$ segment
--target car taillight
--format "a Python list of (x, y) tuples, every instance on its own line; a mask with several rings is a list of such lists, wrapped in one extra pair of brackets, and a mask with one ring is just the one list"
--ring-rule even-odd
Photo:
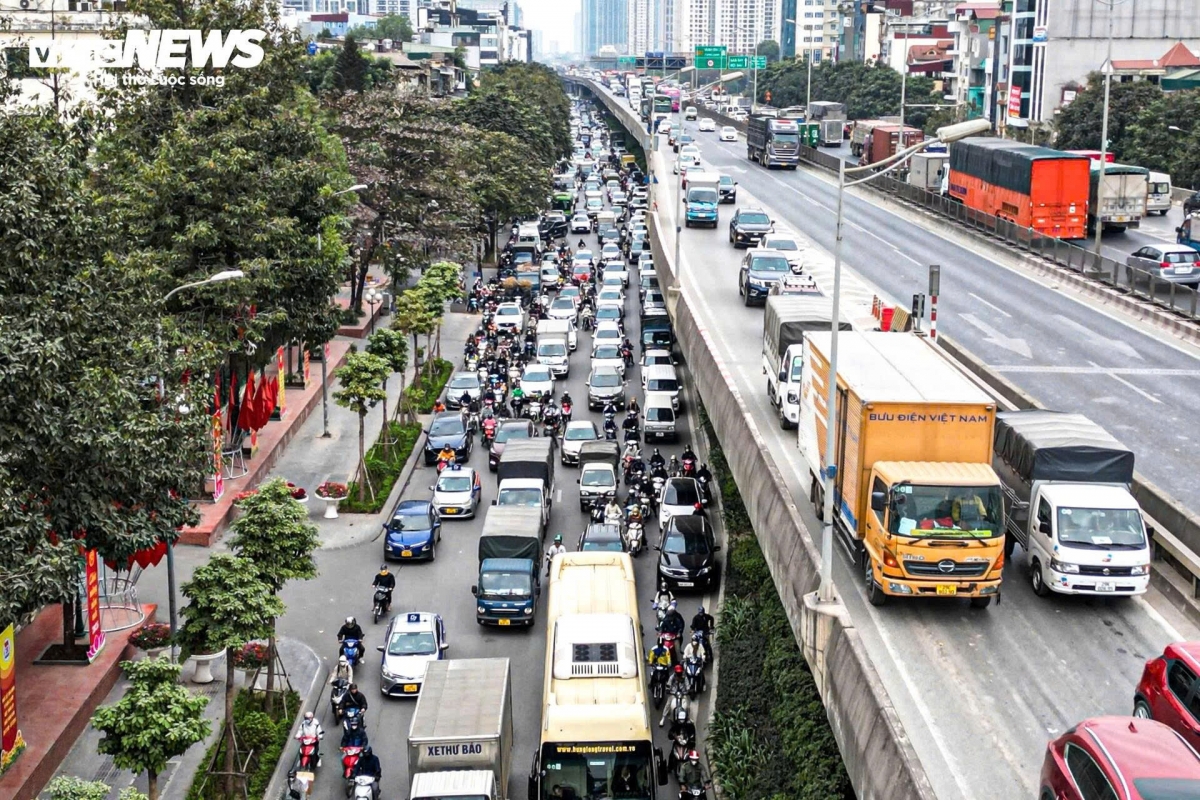
[(1161, 270), (1162, 269), (1164, 270), (1172, 267), (1171, 263), (1166, 261), (1164, 261), (1159, 264)]

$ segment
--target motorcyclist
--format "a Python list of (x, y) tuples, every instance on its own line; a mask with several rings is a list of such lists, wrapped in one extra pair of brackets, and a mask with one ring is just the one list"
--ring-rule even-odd
[(616, 499), (615, 495), (610, 494), (608, 502), (605, 507), (604, 518), (606, 523), (620, 525), (624, 518), (624, 513), (622, 508)]
[(330, 683), (331, 685), (341, 680), (349, 682), (353, 682), (353, 670), (349, 663), (348, 659), (344, 655), (340, 656), (331, 673)]
[(465, 410), (469, 410), (473, 401), (469, 391), (465, 390), (459, 398), (460, 407)]
[(649, 460), (649, 463), (652, 471), (656, 468), (661, 468), (665, 465), (665, 460), (660, 451), (656, 446)]
[(690, 446), (690, 444), (685, 444), (683, 451), (680, 457), (682, 461), (690, 460), (694, 463), (696, 463), (697, 459), (696, 455)]
[(549, 575), (550, 573), (551, 562), (554, 556), (566, 553), (566, 549), (563, 543), (563, 538), (561, 534), (557, 534), (554, 538), (552, 545), (547, 550), (546, 574)]
[(568, 392), (564, 392), (561, 399), (562, 415), (565, 422), (570, 422), (571, 413), (571, 409), (573, 409), (573, 400)]
[(511, 400), (514, 416), (520, 416), (524, 401), (525, 396), (524, 391), (519, 384), (512, 389), (511, 396)]
[(673, 633), (677, 638), (683, 635), (685, 627), (684, 619), (678, 610), (676, 601), (672, 600), (668, 604), (666, 613), (663, 618), (660, 630), (664, 633)]
[(617, 430), (615, 421), (611, 418), (606, 417), (603, 423), (603, 430), (606, 439), (615, 439)]
[(312, 711), (307, 711), (304, 715), (304, 717), (295, 737), (299, 741), (311, 736), (316, 738), (315, 754), (316, 758), (316, 767), (320, 768), (322, 759), (321, 758), (320, 743), (324, 735), (324, 731), (322, 727)]
[(688, 642), (683, 651), (681, 658), (681, 662), (688, 662), (694, 659), (698, 661), (701, 672), (705, 665), (706, 655), (704, 651), (704, 636), (697, 631)]
[(682, 765), (679, 775), (679, 780), (680, 786), (689, 788), (704, 785), (704, 776), (703, 771), (699, 763), (699, 753), (695, 750), (691, 750), (688, 754), (687, 761)]
[(380, 564), (379, 572), (374, 577), (372, 584), (375, 589), (386, 591), (385, 608), (385, 612), (390, 610), (392, 600), (392, 596), (396, 583), (395, 576), (390, 573), (387, 563)]
[(652, 667), (656, 666), (671, 667), (673, 659), (671, 652), (664, 643), (662, 637), (659, 637), (657, 644), (647, 653), (647, 663)]
[(372, 787), (372, 796), (374, 800), (378, 800), (382, 774), (381, 765), (378, 757), (368, 744), (363, 750), (354, 768), (354, 777), (363, 776), (371, 776), (374, 780)]
[(581, 238), (577, 246), (576, 250), (587, 250), (587, 245), (585, 240)]
[(631, 396), (627, 405), (628, 410), (636, 417), (636, 415), (640, 414), (640, 405), (636, 396)]
[(686, 752), (694, 748), (696, 741), (696, 728), (694, 723), (690, 720), (686, 709), (681, 707), (676, 709), (675, 715), (672, 724), (668, 730), (668, 737), (672, 744), (671, 750), (668, 760), (668, 770), (674, 772), (680, 765), (681, 761), (676, 758), (674, 744), (677, 739), (682, 739), (685, 752), (684, 762), (686, 759)]
[(433, 409), (433, 413), (437, 413), (443, 412), (447, 409), (443, 400), (439, 398), (435, 402)]
[(670, 476), (679, 476), (681, 473), (681, 467), (678, 458), (673, 454), (668, 462), (667, 471)]
[(707, 487), (712, 485), (712, 475), (706, 463), (700, 465), (696, 472), (696, 478), (707, 491)]
[(631, 432), (636, 435), (639, 431), (639, 422), (636, 413), (631, 410), (622, 423), (622, 429), (627, 435)]
[(454, 448), (447, 444), (442, 447), (438, 454), (437, 459), (438, 462), (443, 462), (447, 465), (454, 463), (456, 456)]
[[(682, 664), (676, 664), (669, 674), (665, 687), (666, 694), (670, 695), (677, 692), (681, 697), (685, 697), (686, 681)], [(670, 705), (665, 703), (661, 717), (660, 715), (659, 727), (663, 727)]]
[(352, 683), (348, 688), (347, 692), (342, 704), (344, 709), (353, 708), (357, 708), (364, 712), (368, 709), (368, 705), (366, 697), (358, 688), (356, 683)]
[(691, 629), (694, 634), (701, 634), (703, 638), (704, 657), (706, 661), (711, 661), (712, 653), (711, 639), (715, 632), (715, 620), (713, 616), (707, 612), (702, 604), (691, 621)]
[(361, 627), (353, 616), (348, 616), (337, 634), (337, 638), (340, 643), (348, 639), (354, 639), (358, 641), (357, 648), (356, 660), (361, 661), (365, 653), (365, 649), (363, 644), (364, 634)]
[(665, 609), (675, 602), (673, 594), (669, 589), (665, 580), (660, 582), (658, 591), (654, 598), (652, 607), (656, 609)]

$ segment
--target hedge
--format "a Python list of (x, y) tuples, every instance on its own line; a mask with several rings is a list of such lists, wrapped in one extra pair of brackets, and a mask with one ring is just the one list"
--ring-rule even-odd
[[(254, 753), (247, 776), (248, 800), (261, 800), (275, 770), (289, 743), (289, 734), (295, 717), (285, 713), (285, 709), (300, 709), (300, 698), (297, 692), (288, 692), (282, 703), (276, 702), (271, 717), (264, 710), (265, 693), (243, 690), (235, 697), (233, 715), (239, 746), (243, 750), (253, 749)], [(223, 764), (225, 736), (221, 736), (207, 750), (185, 800), (224, 800), (224, 777), (206, 774), (207, 765), (215, 763), (219, 770)]]
[(422, 427), (416, 423), (403, 424), (392, 420), (389, 424), (390, 436), (394, 441), (385, 452), (379, 440), (368, 450), (365, 459), (371, 486), (374, 491), (374, 498), (368, 492), (363, 503), (358, 502), (357, 482), (351, 482), (348, 487), (348, 495), (339, 506), (341, 510), (350, 513), (377, 513), (386, 502), (397, 479), (404, 468), (422, 431)]
[(426, 372), (423, 364), (421, 375), (409, 386), (405, 390), (403, 399), (407, 407), (417, 413), (427, 413), (431, 412), (436, 401), (440, 396), (453, 370), (453, 363), (443, 359), (437, 359), (429, 368), (430, 372)]
[(710, 466), (721, 489), (723, 518), (729, 541), (725, 591), (717, 632), (720, 655), (715, 714), (708, 738), (709, 759), (725, 800), (853, 800), (854, 795), (816, 686), (798, 646), (743, 503), (706, 414), (701, 407), (701, 421), (710, 441)]

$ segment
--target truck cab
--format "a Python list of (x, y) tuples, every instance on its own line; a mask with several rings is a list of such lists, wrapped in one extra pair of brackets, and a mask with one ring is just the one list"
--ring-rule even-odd
[(480, 563), (478, 581), (471, 589), (477, 603), (477, 621), (480, 625), (515, 626), (532, 626), (535, 620), (537, 600), (541, 590), (537, 565), (533, 559), (511, 558), (485, 558)]
[(710, 225), (714, 228), (718, 227), (719, 219), (718, 211), (719, 197), (717, 189), (706, 186), (692, 185), (687, 191), (685, 199), (686, 206), (685, 217), (685, 227), (691, 227), (695, 224), (700, 225)]
[(548, 489), (543, 481), (538, 478), (510, 478), (500, 481), (493, 505), (500, 507), (526, 507), (540, 509), (543, 527), (548, 524), (550, 513), (550, 499)]

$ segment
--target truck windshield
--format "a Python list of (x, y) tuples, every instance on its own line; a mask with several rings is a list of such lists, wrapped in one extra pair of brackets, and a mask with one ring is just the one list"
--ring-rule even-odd
[(799, 138), (797, 134), (793, 133), (777, 133), (772, 136), (776, 143), (793, 144), (799, 144)]
[(537, 489), (513, 489), (509, 488), (499, 492), (497, 500), (497, 505), (502, 506), (520, 506), (539, 507), (541, 504), (541, 492)]
[(689, 192), (688, 197), (689, 202), (706, 203), (711, 203), (715, 204), (717, 201), (717, 194), (714, 190), (708, 189), (695, 189)]
[(539, 800), (554, 800), (558, 798), (620, 798), (624, 800), (651, 800), (653, 788), (650, 746), (648, 742), (599, 743), (591, 742), (569, 744), (555, 742), (543, 744), (541, 789)]
[(989, 538), (999, 535), (1003, 529), (1003, 514), (1000, 487), (954, 486), (927, 486), (900, 484), (894, 489), (890, 528), (893, 534), (915, 537), (944, 538)]
[(1102, 549), (1142, 549), (1146, 547), (1146, 539), (1141, 515), (1137, 509), (1113, 509), (1059, 508), (1058, 513), (1058, 537), (1060, 544)]
[(480, 574), (480, 593), (486, 596), (529, 596), (531, 592), (531, 578), (529, 573), (513, 572), (489, 572)]
[(615, 484), (613, 473), (604, 469), (593, 469), (584, 471), (581, 477), (581, 485), (584, 487), (611, 487)]
[(542, 357), (562, 357), (567, 355), (566, 347), (560, 343), (557, 342), (553, 343), (545, 343), (539, 346), (538, 351), (538, 355)]

